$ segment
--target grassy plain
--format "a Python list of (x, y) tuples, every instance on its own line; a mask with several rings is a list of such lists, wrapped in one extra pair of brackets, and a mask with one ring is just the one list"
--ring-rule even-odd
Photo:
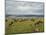
[(24, 19), (20, 18), (22, 19), (17, 19), (7, 18), (5, 19), (5, 23), (6, 33), (14, 34), (17, 33), (31, 33), (40, 32), (44, 32), (44, 21), (43, 17), (39, 18), (34, 18), (28, 19)]

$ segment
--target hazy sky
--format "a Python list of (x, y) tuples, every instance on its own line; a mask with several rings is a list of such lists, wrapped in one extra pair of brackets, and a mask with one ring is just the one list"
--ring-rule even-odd
[(41, 2), (17, 2), (14, 0), (6, 0), (6, 14), (11, 15), (43, 15), (43, 11), (44, 12), (43, 10), (44, 6), (43, 8), (43, 3)]

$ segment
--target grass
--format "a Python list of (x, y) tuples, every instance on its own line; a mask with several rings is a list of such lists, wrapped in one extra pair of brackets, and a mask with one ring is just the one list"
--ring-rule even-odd
[(44, 20), (41, 16), (41, 18), (37, 18), (25, 19), (18, 19), (6, 18), (5, 25), (6, 29), (6, 33), (14, 34), (15, 33), (31, 33), (40, 32), (44, 32)]

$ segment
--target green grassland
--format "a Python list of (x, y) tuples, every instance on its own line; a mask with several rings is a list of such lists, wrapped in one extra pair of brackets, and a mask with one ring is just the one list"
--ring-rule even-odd
[(6, 32), (5, 33), (15, 34), (16, 33), (31, 33), (40, 32), (44, 32), (44, 18), (42, 17), (40, 18), (34, 18), (28, 19), (24, 19), (20, 18), (22, 19), (18, 19), (6, 18), (5, 21), (5, 26), (6, 30), (5, 28)]

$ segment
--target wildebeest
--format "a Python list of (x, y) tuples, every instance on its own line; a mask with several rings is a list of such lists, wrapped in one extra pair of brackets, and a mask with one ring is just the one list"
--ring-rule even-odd
[(8, 25), (12, 25), (14, 23), (12, 22)]
[(34, 24), (37, 25), (41, 23), (45, 23), (44, 22), (39, 20), (40, 21), (38, 21)]

